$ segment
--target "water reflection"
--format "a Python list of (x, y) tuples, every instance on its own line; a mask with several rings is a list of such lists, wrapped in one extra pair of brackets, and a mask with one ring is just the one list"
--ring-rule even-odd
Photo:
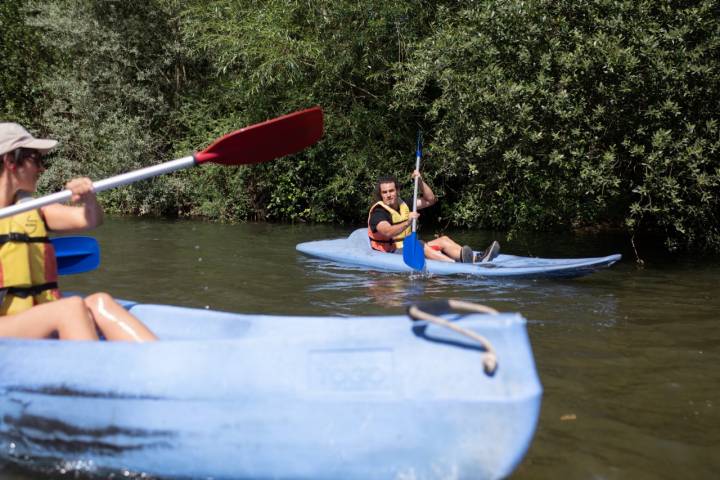
[[(321, 275), (326, 281), (309, 286), (306, 290), (311, 298), (313, 293), (320, 292), (353, 291), (353, 295), (343, 300), (343, 306), (347, 307), (371, 303), (391, 309), (403, 308), (409, 304), (426, 297), (426, 284), (423, 280), (395, 274), (387, 274), (376, 272), (361, 272), (343, 271), (335, 268), (324, 270)], [(338, 306), (336, 301), (327, 307)], [(319, 271), (313, 272), (317, 275)]]
[[(501, 311), (524, 312), (530, 308), (541, 312), (530, 320), (537, 322), (565, 321), (574, 311), (577, 318), (600, 327), (611, 327), (620, 320), (618, 299), (609, 284), (605, 291), (597, 289), (587, 290), (582, 279), (568, 280), (480, 278), (473, 276), (437, 276), (402, 273), (369, 271), (362, 267), (342, 265), (325, 260), (304, 257), (300, 255), (298, 261), (308, 280), (305, 290), (308, 298), (315, 299), (314, 304), (320, 307), (349, 314), (361, 308), (372, 308), (380, 306), (393, 310), (403, 309), (411, 303), (452, 298), (456, 298), (488, 305)], [(339, 298), (337, 292), (346, 292)]]

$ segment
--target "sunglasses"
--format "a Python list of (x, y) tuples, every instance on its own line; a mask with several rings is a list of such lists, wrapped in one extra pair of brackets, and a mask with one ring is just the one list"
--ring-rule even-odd
[(47, 162), (39, 151), (34, 149), (20, 148), (15, 150), (15, 162), (19, 164), (20, 163), (28, 159), (32, 160), (36, 167), (37, 168), (43, 168), (43, 169), (47, 167)]

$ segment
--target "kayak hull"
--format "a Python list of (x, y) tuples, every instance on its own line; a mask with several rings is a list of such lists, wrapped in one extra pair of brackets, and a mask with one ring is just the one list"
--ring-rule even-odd
[[(460, 275), (484, 277), (520, 277), (525, 278), (548, 277), (576, 277), (589, 274), (612, 265), (621, 259), (621, 254), (616, 254), (603, 257), (559, 259), (529, 257), (501, 254), (491, 262), (478, 264), (466, 264), (426, 260), (424, 272), (436, 275)], [(370, 247), (366, 229), (358, 229), (346, 238), (305, 242), (297, 245), (295, 249), (307, 255), (343, 264), (383, 271), (402, 272), (413, 272), (412, 268), (405, 264), (402, 255), (385, 253), (374, 250)]]
[(49, 340), (0, 340), (0, 459), (47, 472), (78, 470), (100, 475), (115, 471), (174, 478), (417, 478), (499, 478), (509, 475), (526, 453), (537, 425), (542, 392), (522, 317), (516, 314), (445, 316), (488, 338), (498, 353), (498, 369), (492, 376), (483, 372), (482, 351), (457, 334), (435, 326), (413, 327), (407, 317), (284, 317), (235, 314), (157, 305), (130, 305), (130, 309), (164, 340), (155, 343), (65, 342)]

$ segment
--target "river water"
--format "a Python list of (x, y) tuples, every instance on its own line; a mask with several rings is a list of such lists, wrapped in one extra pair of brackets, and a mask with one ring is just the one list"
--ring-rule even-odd
[[(105, 290), (119, 298), (247, 313), (336, 315), (401, 314), (410, 301), (455, 298), (486, 304), (499, 310), (521, 312), (528, 321), (528, 329), (544, 393), (540, 422), (530, 449), (512, 479), (707, 479), (720, 477), (720, 259), (640, 250), (646, 265), (638, 267), (626, 236), (530, 235), (510, 241), (489, 232), (447, 232), (456, 239), (480, 249), (497, 237), (505, 253), (551, 257), (581, 257), (623, 253), (623, 260), (611, 268), (583, 278), (568, 280), (491, 280), (445, 277), (413, 279), (404, 274), (366, 272), (304, 257), (293, 248), (302, 241), (346, 236), (353, 228), (322, 226), (257, 224), (223, 225), (186, 221), (168, 221), (115, 218), (93, 233), (102, 246), (102, 264), (96, 272), (63, 278), (64, 289), (87, 292)], [(27, 480), (44, 477), (0, 466), (0, 478)]]

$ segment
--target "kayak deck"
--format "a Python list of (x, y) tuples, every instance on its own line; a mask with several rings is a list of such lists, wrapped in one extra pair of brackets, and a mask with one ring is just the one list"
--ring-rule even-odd
[[(438, 275), (450, 275), (455, 274), (488, 277), (575, 277), (585, 275), (612, 265), (621, 259), (621, 255), (617, 254), (601, 257), (556, 259), (528, 257), (500, 254), (492, 262), (476, 264), (453, 263), (430, 260), (426, 260), (425, 272)], [(346, 238), (314, 241), (301, 243), (296, 246), (297, 250), (307, 255), (349, 265), (359, 266), (382, 271), (409, 272), (413, 271), (403, 260), (402, 255), (385, 253), (374, 250), (370, 247), (366, 229), (357, 229)]]
[(497, 354), (498, 370), (489, 376), (482, 367), (483, 349), (456, 333), (430, 324), (411, 323), (407, 316), (352, 317), (304, 317), (245, 315), (177, 307), (127, 303), (129, 309), (159, 335), (161, 342), (143, 343), (0, 339), (0, 459), (55, 473), (61, 469), (85, 470), (92, 474), (126, 471), (173, 478), (314, 478), (318, 479), (413, 478), (498, 478), (508, 476), (526, 453), (536, 427), (542, 392), (525, 327), (525, 320), (518, 314), (443, 316), (450, 321), (487, 337)]

